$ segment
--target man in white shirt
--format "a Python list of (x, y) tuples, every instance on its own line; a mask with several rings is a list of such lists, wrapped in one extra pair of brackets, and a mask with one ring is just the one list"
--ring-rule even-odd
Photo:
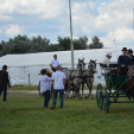
[[(112, 57), (112, 53), (111, 52), (107, 52), (106, 56), (102, 63), (107, 65), (107, 68), (109, 68), (110, 60)], [(108, 73), (109, 71), (110, 70), (105, 70), (105, 73)]]
[(57, 66), (56, 70), (58, 70), (54, 73), (53, 73), (52, 77), (52, 81), (54, 86), (54, 92), (53, 103), (53, 107), (50, 109), (54, 109), (56, 106), (56, 102), (58, 91), (60, 94), (60, 108), (63, 109), (63, 100), (64, 102), (63, 98), (64, 92), (65, 78), (66, 78), (64, 73), (62, 72), (61, 71), (61, 66), (59, 66), (61, 65)]
[(112, 53), (111, 52), (107, 52), (106, 56), (103, 62), (103, 64), (107, 64), (107, 68), (108, 66), (109, 68), (110, 60), (112, 57)]
[(55, 58), (51, 60), (50, 65), (51, 69), (55, 72), (56, 71), (56, 67), (61, 64), (59, 62), (57, 59), (57, 55), (55, 54), (53, 57)]

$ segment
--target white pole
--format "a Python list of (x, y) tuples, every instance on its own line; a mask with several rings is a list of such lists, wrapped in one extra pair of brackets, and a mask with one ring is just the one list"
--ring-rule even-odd
[(71, 42), (71, 66), (73, 70), (74, 68), (74, 51), (73, 38), (73, 32), (72, 28), (73, 30), (72, 25), (72, 21), (71, 8), (71, 1), (69, 0), (69, 4), (70, 16), (70, 28)]

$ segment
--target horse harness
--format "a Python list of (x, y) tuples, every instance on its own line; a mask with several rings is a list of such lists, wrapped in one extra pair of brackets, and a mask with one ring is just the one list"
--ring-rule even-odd
[[(83, 76), (83, 74), (85, 70), (83, 71), (82, 72), (82, 76), (76, 76), (74, 75), (72, 78), (71, 76), (73, 72), (74, 71), (70, 70), (69, 78), (71, 79), (78, 78), (82, 79), (85, 78), (94, 78), (94, 76)], [(76, 71), (79, 71), (77, 70), (75, 70), (75, 72), (76, 74)]]

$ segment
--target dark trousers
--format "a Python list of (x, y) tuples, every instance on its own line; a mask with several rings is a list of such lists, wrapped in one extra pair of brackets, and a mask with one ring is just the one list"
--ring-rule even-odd
[(64, 89), (60, 90), (58, 90), (54, 89), (54, 93), (53, 102), (53, 106), (56, 106), (57, 95), (59, 91), (60, 95), (60, 108), (63, 108), (63, 104), (64, 102), (63, 97), (64, 93)]
[(119, 71), (119, 76), (126, 76), (128, 71), (128, 68), (120, 68)]
[(4, 91), (3, 96), (3, 101), (6, 101), (7, 91), (7, 86), (0, 86), (0, 96), (2, 92), (2, 89)]
[(44, 94), (44, 107), (47, 108), (49, 103), (50, 97), (50, 90), (48, 90), (42, 94)]

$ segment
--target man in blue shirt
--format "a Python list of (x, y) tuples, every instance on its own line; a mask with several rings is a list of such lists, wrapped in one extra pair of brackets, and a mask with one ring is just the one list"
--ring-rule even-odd
[(119, 69), (119, 76), (126, 76), (127, 72), (131, 65), (131, 61), (129, 57), (127, 55), (127, 48), (125, 47), (120, 51), (122, 51), (122, 55), (120, 55), (118, 59)]

